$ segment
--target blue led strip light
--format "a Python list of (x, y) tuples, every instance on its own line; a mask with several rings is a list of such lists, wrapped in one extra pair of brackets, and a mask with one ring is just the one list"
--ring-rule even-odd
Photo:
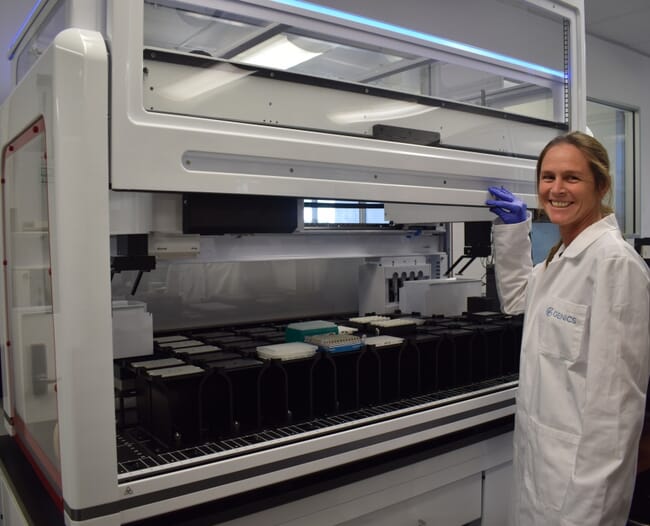
[(8, 49), (7, 58), (10, 60), (12, 60), (14, 56), (21, 39), (24, 37), (24, 33), (28, 25), (32, 22), (35, 15), (45, 4), (46, 0), (38, 0), (34, 5), (23, 22), (21, 26), (17, 32), (12, 39)]
[(364, 25), (370, 27), (380, 29), (407, 36), (435, 44), (487, 58), (493, 59), (563, 79), (565, 78), (564, 72), (546, 67), (473, 46), (410, 29), (354, 14), (300, 0), (271, 0), (272, 2), (313, 12)]

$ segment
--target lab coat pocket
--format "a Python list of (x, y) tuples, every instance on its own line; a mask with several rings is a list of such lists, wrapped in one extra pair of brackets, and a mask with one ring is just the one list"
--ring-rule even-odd
[(540, 319), (540, 352), (546, 355), (573, 362), (578, 358), (582, 344), (588, 312), (588, 306), (574, 303), (551, 296), (548, 301), (540, 307), (544, 310), (539, 313)]
[(531, 428), (533, 432), (530, 438), (531, 445), (529, 449), (530, 461), (530, 483), (534, 492), (543, 508), (549, 508), (557, 511), (561, 510), (568, 487), (575, 465), (579, 436), (559, 430), (553, 428), (531, 419)]

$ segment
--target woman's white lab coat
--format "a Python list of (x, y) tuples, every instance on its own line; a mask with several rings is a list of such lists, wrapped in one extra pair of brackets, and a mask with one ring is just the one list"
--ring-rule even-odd
[(650, 280), (646, 264), (622, 237), (613, 214), (588, 227), (565, 248), (561, 248), (547, 267), (542, 263), (532, 267), (529, 238), (530, 223), (493, 225), (497, 285), (503, 311), (511, 314), (525, 312), (514, 440), (513, 524), (524, 526), (561, 526), (625, 525), (634, 487), (638, 443), (642, 427), (649, 372), (650, 338)]

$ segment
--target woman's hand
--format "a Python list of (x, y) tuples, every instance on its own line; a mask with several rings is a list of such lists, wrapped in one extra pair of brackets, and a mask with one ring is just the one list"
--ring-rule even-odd
[(490, 211), (494, 213), (500, 217), (504, 223), (511, 224), (520, 223), (526, 221), (527, 217), (527, 207), (525, 203), (514, 195), (508, 190), (502, 186), (500, 187), (492, 187), (488, 187), (489, 192), (495, 196), (496, 200), (492, 199), (486, 200), (486, 205), (490, 206)]

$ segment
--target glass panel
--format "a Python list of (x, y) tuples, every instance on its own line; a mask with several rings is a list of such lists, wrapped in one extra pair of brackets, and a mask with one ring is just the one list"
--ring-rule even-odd
[(543, 221), (533, 221), (531, 232), (532, 258), (534, 264), (540, 263), (546, 259), (552, 247), (557, 244), (560, 239), (559, 227), (555, 224), (549, 222), (545, 215)]
[(219, 56), (227, 53), (234, 43), (251, 38), (267, 23), (243, 17), (233, 18), (211, 16), (197, 6), (193, 10), (168, 8), (157, 4), (145, 3), (144, 41), (146, 46), (158, 47), (186, 52), (203, 53), (212, 56)]
[(14, 404), (14, 420), (17, 433), (32, 454), (43, 474), (54, 488), (60, 488), (60, 469), (58, 443), (58, 426), (52, 294), (49, 221), (48, 216), (48, 174), (44, 125), (42, 120), (11, 143), (3, 152), (4, 182), (2, 186), (5, 260), (4, 275), (6, 287), (6, 307), (9, 345), (8, 345), (11, 385)]
[(381, 70), (407, 65), (415, 56), (405, 56), (355, 47), (319, 38), (311, 38), (288, 32), (283, 32), (239, 53), (233, 57), (234, 61), (270, 68), (288, 70), (299, 73), (328, 78), (364, 82), (367, 78), (376, 76)]
[(45, 50), (52, 42), (58, 33), (62, 31), (66, 27), (65, 8), (67, 1), (59, 0), (55, 8), (49, 13), (47, 20), (41, 26), (38, 31), (30, 40), (19, 55), (17, 59), (16, 72), (16, 82), (22, 78)]
[(613, 181), (612, 202), (619, 225), (623, 231), (628, 234), (634, 233), (634, 199), (633, 201), (635, 175), (634, 170), (634, 151), (635, 146), (634, 127), (635, 115), (633, 111), (619, 108), (615, 106), (592, 101), (587, 101), (587, 123), (594, 136), (606, 147), (610, 159), (611, 173)]
[(306, 199), (304, 202), (304, 211), (303, 218), (306, 226), (327, 225), (368, 225), (389, 224), (385, 217), (383, 203), (376, 203), (353, 201)]
[[(396, 92), (455, 101), (474, 107), (490, 108), (532, 118), (562, 123), (567, 121), (563, 71), (475, 48), (427, 34), (412, 31), (421, 41), (418, 46), (405, 44), (399, 30), (410, 31), (396, 26), (393, 49), (387, 49), (385, 37), (374, 44), (366, 31), (356, 37), (351, 28), (345, 41), (307, 27), (288, 27), (281, 18), (281, 11), (272, 11), (277, 20), (261, 20), (240, 14), (213, 12), (188, 2), (145, 2), (144, 47), (206, 55), (236, 64), (246, 64), (269, 70), (279, 70), (306, 76), (372, 86)], [(564, 50), (556, 42), (564, 42), (562, 21), (543, 18), (555, 44), (552, 50), (553, 64), (564, 64)], [(223, 75), (204, 75), (201, 83), (223, 84)], [(449, 53), (449, 45), (465, 51), (456, 57)], [(467, 58), (467, 49), (477, 57)], [(256, 74), (250, 70), (238, 77)], [(420, 3), (418, 9), (429, 9)], [(215, 63), (214, 69), (224, 66)], [(230, 118), (227, 114), (219, 117)]]
[[(125, 298), (145, 302), (152, 315), (154, 331), (177, 330), (187, 327), (213, 326), (217, 324), (256, 322), (270, 320), (320, 316), (337, 312), (355, 312), (358, 304), (357, 289), (358, 269), (363, 260), (358, 258), (302, 259), (272, 261), (210, 262), (183, 260), (159, 260), (154, 270), (144, 273), (135, 295), (130, 294), (138, 272), (122, 272), (115, 275), (111, 283), (114, 300)], [(202, 242), (208, 245), (212, 242), (207, 237)]]
[(378, 34), (384, 34), (389, 31), (407, 40), (411, 38), (466, 49), (473, 48), (493, 56), (500, 55), (506, 59), (523, 61), (558, 70), (563, 70), (563, 19), (547, 11), (535, 8), (534, 2), (524, 2), (520, 0), (401, 0), (397, 2), (390, 0), (375, 0), (371, 2), (360, 0), (311, 0), (307, 2), (297, 2), (293, 0), (272, 0), (275, 5), (301, 6), (312, 14), (322, 13), (327, 16), (334, 16), (341, 20), (349, 20), (354, 24), (363, 24)]

